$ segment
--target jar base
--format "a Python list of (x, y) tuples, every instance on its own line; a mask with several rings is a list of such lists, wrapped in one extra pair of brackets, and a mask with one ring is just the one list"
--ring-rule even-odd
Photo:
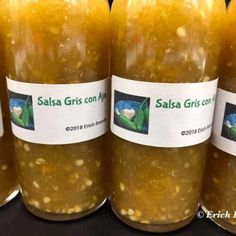
[(31, 206), (24, 201), (24, 204), (26, 208), (29, 212), (35, 216), (46, 220), (53, 221), (69, 221), (79, 219), (91, 214), (92, 213), (96, 211), (102, 207), (106, 201), (106, 199), (104, 199), (100, 204), (92, 209), (89, 210), (84, 212), (72, 214), (62, 214), (50, 213), (43, 211)]
[[(210, 220), (220, 227), (227, 231), (231, 233), (236, 234), (236, 225), (233, 225), (219, 218), (209, 218)], [(203, 205), (201, 205), (202, 210), (206, 213), (204, 214), (207, 214), (211, 211), (209, 210)]]
[(17, 188), (13, 189), (9, 195), (4, 199), (0, 202), (0, 207), (4, 206), (6, 204), (16, 197), (19, 192), (18, 186)]
[(169, 224), (145, 224), (130, 220), (123, 216), (119, 214), (112, 208), (112, 209), (114, 213), (122, 222), (131, 227), (142, 231), (154, 233), (165, 233), (174, 231), (182, 228), (188, 225), (195, 217), (195, 215), (183, 221), (177, 223)]

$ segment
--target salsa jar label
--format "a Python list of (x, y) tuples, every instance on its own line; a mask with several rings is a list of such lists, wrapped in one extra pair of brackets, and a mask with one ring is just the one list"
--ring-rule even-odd
[(3, 121), (2, 115), (1, 102), (0, 105), (0, 136), (1, 138), (4, 134)]
[(22, 140), (34, 143), (52, 145), (69, 144), (86, 141), (99, 137), (106, 133), (108, 129), (108, 107), (109, 79), (102, 80), (94, 82), (73, 84), (45, 84), (27, 83), (15, 81), (8, 78), (7, 81), (12, 128), (14, 135)]
[(112, 98), (111, 121), (111, 131), (119, 137), (132, 142), (144, 145), (156, 147), (185, 147), (201, 143), (209, 139), (211, 132), (218, 78), (212, 81), (195, 83), (159, 83), (135, 81), (113, 76), (112, 79)]
[(236, 94), (220, 89), (218, 89), (217, 97), (216, 102), (216, 106), (214, 120), (213, 124), (212, 137), (211, 141), (213, 145), (222, 150), (232, 155), (236, 155)]

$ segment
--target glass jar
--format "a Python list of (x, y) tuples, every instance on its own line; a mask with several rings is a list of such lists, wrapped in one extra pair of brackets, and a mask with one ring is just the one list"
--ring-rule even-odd
[(225, 15), (225, 4), (223, 0), (211, 1), (140, 0), (115, 0), (112, 7), (111, 17), (112, 57), (111, 63), (112, 77), (112, 98), (111, 129), (112, 133), (111, 144), (111, 159), (110, 163), (111, 173), (110, 193), (109, 197), (115, 214), (126, 224), (141, 230), (155, 232), (165, 232), (175, 230), (186, 225), (193, 219), (198, 208), (209, 136), (210, 137), (218, 75), (218, 63), (220, 36)]
[(15, 136), (15, 145), (20, 188), (23, 200), (28, 210), (37, 216), (50, 220), (58, 221), (76, 219), (89, 214), (97, 209), (105, 202), (106, 197), (104, 182), (106, 151), (105, 134), (107, 130), (107, 102), (109, 67), (109, 7), (105, 0), (83, 0), (67, 1), (51, 0), (46, 2), (42, 0), (18, 0), (14, 1), (6, 1), (4, 7), (9, 14), (6, 52), (9, 71), (7, 80), (13, 132)]
[(226, 24), (223, 43), (220, 60), (220, 75), (219, 84), (213, 130), (211, 143), (208, 154), (207, 168), (202, 197), (202, 207), (209, 218), (225, 229), (235, 234), (236, 232), (236, 205), (235, 201), (236, 195), (236, 162), (235, 158), (236, 152), (235, 144), (236, 140), (236, 121), (236, 62), (236, 51), (235, 53), (236, 44), (235, 40), (236, 34), (236, 13), (236, 1), (231, 1), (228, 11)]
[(16, 178), (14, 159), (14, 154), (13, 138), (10, 125), (10, 120), (8, 107), (6, 83), (5, 82), (6, 70), (3, 44), (3, 22), (0, 14), (0, 46), (1, 44), (0, 51), (0, 88), (0, 206), (1, 206), (7, 203), (16, 196), (18, 192), (18, 188)]
[[(0, 75), (1, 80), (0, 83), (0, 93), (1, 97), (0, 116), (0, 207), (4, 205), (14, 198), (18, 193), (18, 186), (16, 178), (14, 158), (15, 152), (14, 154), (13, 138), (10, 126), (10, 121), (8, 108), (7, 101), (7, 96), (6, 89), (4, 81), (4, 77), (1, 70)], [(0, 60), (0, 65), (2, 65), (2, 57)], [(0, 55), (4, 55), (1, 52)], [(3, 67), (0, 68), (3, 69)]]

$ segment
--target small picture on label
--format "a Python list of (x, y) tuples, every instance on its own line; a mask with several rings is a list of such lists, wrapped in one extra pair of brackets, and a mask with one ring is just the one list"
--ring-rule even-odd
[(144, 134), (148, 134), (149, 128), (149, 122), (150, 102), (150, 98), (138, 96), (122, 93), (118, 91), (115, 91), (114, 104), (114, 124), (118, 126), (127, 130)]
[(236, 141), (236, 105), (230, 104), (231, 103), (226, 103), (224, 118), (222, 130), (222, 134), (221, 132), (222, 137), (229, 139), (233, 141)]
[(9, 105), (11, 117), (11, 121), (16, 125), (20, 127), (25, 129), (34, 130), (34, 118), (33, 109), (32, 96), (30, 95), (25, 95), (16, 93), (9, 91), (8, 90), (9, 96)]

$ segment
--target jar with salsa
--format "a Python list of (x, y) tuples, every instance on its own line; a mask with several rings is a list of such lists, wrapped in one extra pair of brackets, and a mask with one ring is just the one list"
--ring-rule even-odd
[(58, 221), (76, 219), (89, 214), (97, 209), (104, 203), (106, 196), (104, 185), (104, 167), (106, 159), (105, 144), (107, 128), (107, 103), (109, 83), (109, 5), (105, 0), (77, 0), (73, 1), (61, 0), (38, 1), (30, 0), (19, 0), (15, 1), (6, 1), (3, 6), (6, 11), (8, 25), (6, 37), (6, 52), (8, 71), (7, 79), (12, 126), (15, 137), (15, 143), (18, 174), (20, 182), (20, 190), (27, 209), (34, 214), (45, 219)]
[(146, 231), (157, 232), (165, 232), (178, 229), (188, 224), (194, 217), (199, 205), (201, 188), (209, 138), (211, 131), (218, 75), (218, 63), (222, 26), (225, 16), (225, 4), (223, 0), (210, 1), (162, 0), (115, 0), (112, 7), (111, 18), (111, 33), (112, 43), (111, 47), (112, 93), (111, 132), (112, 130), (110, 169), (111, 167), (110, 199), (113, 210), (122, 221), (135, 228)]
[[(202, 197), (202, 207), (213, 221), (225, 229), (235, 234), (236, 232), (236, 205), (235, 201), (236, 195), (236, 143), (236, 72), (236, 43), (235, 39), (236, 35), (236, 1), (231, 1), (227, 14), (225, 31), (223, 33), (223, 40), (220, 61), (220, 71), (219, 86), (214, 121), (212, 139), (208, 154), (207, 168)], [(216, 213), (216, 217), (211, 217)]]

